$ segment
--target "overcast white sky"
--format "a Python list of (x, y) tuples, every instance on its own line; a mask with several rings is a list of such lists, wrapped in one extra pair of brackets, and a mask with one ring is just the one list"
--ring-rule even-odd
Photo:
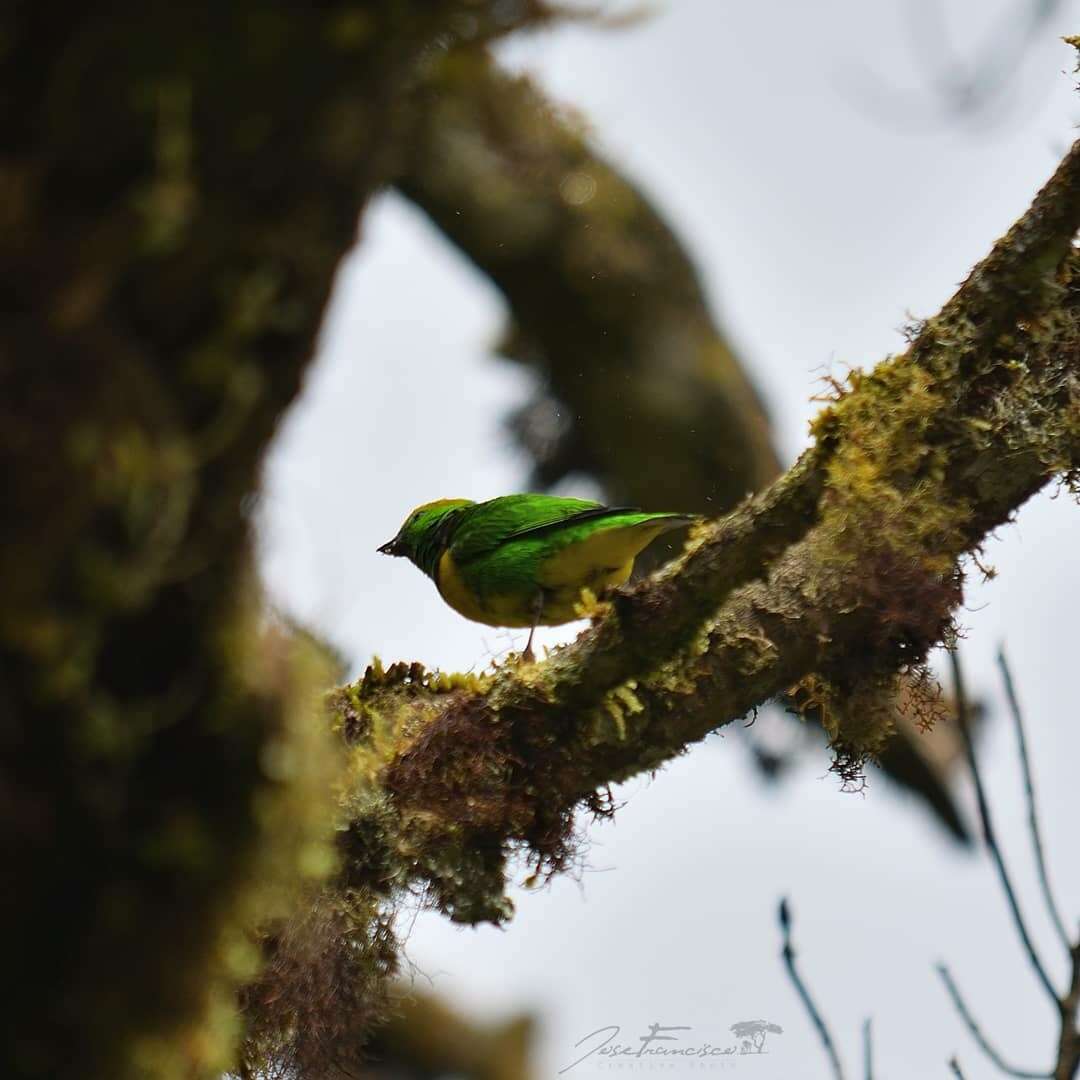
[[(903, 346), (897, 330), (909, 316), (931, 315), (1048, 177), (1080, 118), (1069, 50), (1057, 36), (1080, 31), (1080, 2), (1070, 2), (1030, 49), (994, 124), (946, 120), (931, 91), (931, 13), (942, 11), (959, 57), (977, 56), (1016, 5), (995, 0), (757, 0), (670, 0), (646, 24), (621, 33), (569, 27), (502, 46), (507, 63), (534, 72), (554, 97), (584, 110), (603, 149), (649, 191), (697, 259), (714, 303), (771, 403), (780, 442), (792, 456), (803, 444), (821, 370), (870, 364)], [(408, 956), (458, 1005), (493, 1018), (530, 1008), (542, 1016), (541, 1078), (574, 1061), (576, 1040), (608, 1024), (633, 1043), (650, 1023), (692, 1026), (685, 1043), (729, 1044), (733, 1022), (764, 1017), (784, 1027), (765, 1057), (729, 1059), (721, 1067), (605, 1068), (595, 1056), (565, 1075), (585, 1079), (629, 1072), (678, 1078), (734, 1072), (749, 1080), (826, 1077), (828, 1067), (779, 963), (775, 906), (782, 893), (792, 897), (803, 969), (830, 1020), (854, 1076), (862, 1018), (874, 1016), (878, 1077), (946, 1076), (945, 1059), (958, 1051), (969, 1079), (993, 1075), (948, 1005), (931, 965), (947, 958), (986, 1028), (1014, 1063), (1045, 1068), (1054, 1038), (1053, 1018), (1020, 950), (986, 859), (960, 856), (923, 812), (873, 776), (865, 796), (841, 794), (822, 752), (777, 791), (764, 790), (732, 735), (711, 738), (654, 778), (624, 785), (616, 822), (592, 829), (587, 872), (518, 898), (518, 915), (506, 930), (460, 929), (422, 913), (409, 934)], [(458, 669), (483, 666), (524, 636), (467, 623), (445, 607), (415, 568), (374, 554), (414, 504), (444, 495), (483, 498), (523, 488), (525, 469), (500, 424), (525, 395), (528, 375), (489, 356), (504, 313), (499, 296), (401, 199), (387, 194), (366, 215), (360, 251), (344, 263), (316, 367), (268, 462), (262, 543), (262, 566), (274, 598), (342, 646), (359, 672), (373, 654)], [(1027, 711), (1052, 867), (1068, 918), (1080, 917), (1080, 871), (1073, 837), (1080, 811), (1075, 612), (1080, 611), (1080, 508), (1065, 495), (1035, 499), (987, 549), (999, 579), (968, 590), (964, 654), (973, 686), (995, 709), (983, 756), (1003, 834), (1039, 940), (1063, 976), (1033, 883), (1016, 766), (992, 658), (1005, 639)], [(548, 630), (547, 643), (574, 632)]]

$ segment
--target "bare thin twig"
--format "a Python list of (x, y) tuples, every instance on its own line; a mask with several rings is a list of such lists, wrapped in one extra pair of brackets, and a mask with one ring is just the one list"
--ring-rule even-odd
[(966, 1080), (961, 1069), (957, 1058), (955, 1056), (949, 1060), (949, 1067), (956, 1080)]
[(843, 1080), (844, 1074), (833, 1040), (824, 1019), (815, 1004), (807, 987), (796, 969), (794, 950), (791, 937), (791, 917), (788, 902), (785, 897), (779, 905), (779, 919), (783, 936), (783, 959), (790, 978), (821, 1040), (831, 1065), (834, 1077), (838, 1080)]
[[(969, 729), (967, 707), (958, 659), (955, 652), (950, 655), (955, 681), (958, 718), (975, 786), (986, 843), (994, 859), (1019, 934), (1040, 979), (1052, 995), (1059, 1020), (1059, 1033), (1056, 1061), (1051, 1072), (1031, 1072), (1008, 1066), (982, 1033), (966, 1006), (952, 977), (944, 966), (939, 966), (938, 971), (959, 1014), (986, 1055), (1002, 1072), (1016, 1077), (1049, 1077), (1055, 1080), (1074, 1080), (1080, 1071), (1080, 1032), (1077, 1025), (1077, 1013), (1080, 1006), (1080, 938), (1073, 943), (1064, 927), (1049, 884), (1035, 802), (1033, 781), (1018, 697), (1003, 650), (999, 650), (998, 663), (1003, 677), (1017, 736), (1018, 750), (1024, 777), (1030, 829), (1043, 893), (1054, 924), (1069, 953), (1071, 968), (1069, 988), (1061, 996), (1055, 992), (1035, 951), (1021, 914), (994, 832)], [(954, 1060), (951, 1065), (958, 1076), (959, 1072)]]
[(1004, 684), (1017, 739), (1019, 756), (1023, 774), (1028, 812), (1029, 825), (1040, 884), (1049, 914), (1062, 943), (1067, 951), (1071, 951), (1072, 944), (1051, 889), (1034, 794), (1034, 785), (1023, 721), (1017, 694), (1003, 646), (998, 653), (997, 660)]
[(994, 862), (1013, 917), (1014, 922), (1035, 973), (1053, 1002), (1056, 1010), (1060, 1009), (1060, 998), (1036, 950), (1022, 914), (993, 826), (989, 806), (978, 765), (969, 723), (969, 708), (957, 652), (954, 648), (949, 654), (955, 687), (957, 714), (969, 767), (972, 775), (985, 842)]
[(872, 1030), (872, 1019), (868, 1017), (864, 1020), (863, 1029), (864, 1071), (864, 1080), (873, 1080)]
[[(1037, 1080), (1053, 1076), (1049, 1072), (1022, 1069), (1009, 1065), (984, 1034), (968, 1008), (948, 968), (943, 964), (939, 964), (936, 969), (943, 981), (951, 1001), (976, 1042), (990, 1061), (1001, 1071), (1010, 1076)], [(955, 1057), (950, 1064), (956, 1075), (960, 1075)]]

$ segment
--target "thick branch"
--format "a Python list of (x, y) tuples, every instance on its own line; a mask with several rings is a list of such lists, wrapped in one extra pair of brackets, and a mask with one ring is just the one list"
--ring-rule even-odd
[[(458, 54), (435, 71), (396, 183), (504, 293), (515, 325), (505, 348), (539, 375), (543, 388), (512, 423), (534, 460), (534, 482), (547, 487), (570, 472), (596, 476), (610, 501), (721, 515), (776, 478), (781, 470), (762, 403), (709, 307), (687, 248), (637, 187), (599, 155), (575, 119), (551, 104), (530, 81), (504, 73), (483, 53)], [(924, 798), (955, 836), (968, 838), (940, 762), (960, 758), (947, 750), (954, 734), (944, 725), (928, 738), (898, 705), (896, 733), (878, 759), (885, 774)], [(606, 689), (620, 680), (616, 673), (600, 679)], [(659, 549), (638, 561), (647, 567)]]
[(1076, 258), (1065, 258), (1080, 220), (1080, 148), (1074, 148), (1034, 204), (905, 354), (859, 375), (815, 423), (816, 445), (793, 472), (731, 517), (704, 527), (684, 558), (667, 571), (627, 591), (599, 612), (592, 630), (544, 663), (477, 678), (429, 675), (418, 666), (375, 671), (334, 698), (345, 733), (357, 749), (365, 795), (351, 829), (353, 879), (383, 884), (428, 881), (437, 901), (461, 919), (498, 918), (505, 910), (502, 875), (508, 840), (526, 843), (540, 859), (558, 867), (566, 858), (570, 815), (579, 799), (597, 808), (595, 789), (657, 765), (714, 729), (800, 682), (824, 712), (839, 752), (852, 763), (877, 750), (887, 736), (891, 713), (877, 704), (898, 673), (922, 662), (930, 648), (949, 634), (951, 613), (961, 598), (960, 560), (1044, 484), (1080, 461), (1080, 306)]

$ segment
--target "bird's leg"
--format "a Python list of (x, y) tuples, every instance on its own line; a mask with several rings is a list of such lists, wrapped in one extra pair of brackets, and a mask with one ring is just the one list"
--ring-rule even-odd
[(536, 599), (534, 602), (534, 618), (526, 645), (522, 655), (523, 662), (531, 663), (535, 661), (535, 655), (532, 649), (533, 636), (541, 618), (544, 604), (544, 600), (543, 591), (537, 593)]

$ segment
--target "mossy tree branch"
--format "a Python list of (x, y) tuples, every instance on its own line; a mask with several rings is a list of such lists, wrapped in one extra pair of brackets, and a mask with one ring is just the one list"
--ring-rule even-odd
[[(716, 319), (685, 245), (640, 190), (597, 152), (581, 123), (549, 102), (530, 80), (503, 72), (482, 49), (457, 52), (433, 71), (395, 183), (504, 293), (513, 322), (501, 348), (536, 373), (541, 386), (531, 403), (514, 415), (511, 425), (533, 460), (533, 483), (548, 487), (571, 473), (594, 477), (611, 503), (676, 508), (717, 517), (775, 479), (782, 470), (761, 400)], [(967, 837), (941, 764), (956, 733), (946, 724), (927, 738), (897, 705), (897, 731), (878, 759), (885, 775), (920, 794), (955, 836)], [(655, 552), (638, 561), (647, 568)]]
[(680, 561), (595, 608), (593, 628), (540, 665), (507, 667), (481, 678), (426, 673), (419, 665), (370, 670), (362, 681), (335, 693), (332, 704), (353, 755), (351, 822), (344, 846), (347, 881), (383, 889), (425, 883), (437, 905), (463, 921), (505, 917), (505, 858), (511, 846), (523, 845), (545, 866), (558, 869), (568, 857), (573, 808), (604, 810), (596, 792), (606, 784), (654, 768), (706, 734), (799, 683), (806, 701), (822, 708), (843, 768), (852, 771), (887, 738), (892, 713), (884, 705), (899, 673), (919, 671), (930, 648), (951, 636), (951, 613), (961, 600), (962, 560), (1039, 488), (1080, 465), (1080, 262), (1071, 249), (1080, 220), (1080, 144), (1076, 145), (1028, 211), (903, 354), (852, 377), (814, 424), (815, 443), (793, 471), (727, 518), (700, 527)]

